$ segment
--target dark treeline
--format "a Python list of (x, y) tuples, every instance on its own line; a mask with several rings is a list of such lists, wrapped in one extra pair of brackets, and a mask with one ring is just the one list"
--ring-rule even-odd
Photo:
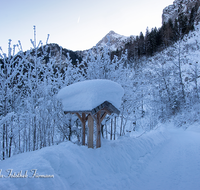
[[(186, 16), (184, 13), (179, 13), (179, 14), (178, 18), (173, 21), (169, 18), (168, 22), (163, 24), (162, 27), (157, 29), (156, 27), (151, 29), (150, 31), (148, 27), (147, 27), (145, 35), (141, 32), (140, 31), (140, 35), (129, 39), (127, 43), (125, 44), (125, 48), (128, 52), (128, 59), (135, 62), (139, 59), (144, 56), (152, 56), (156, 53), (161, 51), (176, 42), (180, 39), (182, 39), (184, 35), (188, 34), (190, 30), (191, 31), (194, 30), (195, 19), (197, 16), (197, 12), (200, 5), (200, 4), (199, 0), (191, 10), (190, 13), (191, 14)], [(124, 50), (117, 50), (114, 52), (112, 52), (112, 57), (114, 57), (114, 55), (120, 56)]]
[[(80, 63), (82, 61), (82, 57), (77, 54), (78, 53), (71, 50), (69, 50), (65, 48), (63, 48), (57, 44), (53, 43), (52, 44), (48, 44), (47, 50), (46, 54), (44, 58), (45, 59), (45, 63), (47, 63), (48, 62), (50, 57), (52, 56), (56, 57), (59, 52), (62, 52), (63, 59), (67, 58), (69, 56), (67, 55), (68, 53), (70, 57), (73, 65), (76, 65), (77, 63), (77, 59)], [(38, 50), (38, 56), (42, 56), (43, 53), (42, 48), (41, 46)], [(45, 47), (46, 46), (42, 47), (45, 48)]]

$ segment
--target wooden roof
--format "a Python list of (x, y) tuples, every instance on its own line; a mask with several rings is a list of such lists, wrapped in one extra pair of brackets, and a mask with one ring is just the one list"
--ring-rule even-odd
[(114, 106), (110, 103), (110, 102), (106, 101), (104, 102), (98, 106), (94, 108), (91, 110), (83, 110), (79, 111), (81, 110), (68, 111), (64, 111), (65, 114), (70, 113), (92, 113), (92, 115), (94, 115), (101, 110), (105, 110), (108, 114), (116, 113), (115, 114), (119, 115), (120, 111)]

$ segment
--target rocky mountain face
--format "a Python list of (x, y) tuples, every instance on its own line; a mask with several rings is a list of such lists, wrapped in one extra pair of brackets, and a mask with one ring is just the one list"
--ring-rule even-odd
[(97, 43), (96, 46), (100, 48), (106, 46), (104, 45), (108, 45), (110, 50), (112, 51), (116, 51), (117, 49), (121, 49), (121, 48), (123, 49), (125, 45), (126, 44), (129, 37), (128, 37), (121, 35), (118, 34), (113, 31), (111, 31)]
[(60, 54), (61, 52), (61, 47), (57, 44), (49, 44), (48, 46), (48, 50), (47, 50), (50, 57), (50, 54), (56, 58), (58, 60), (59, 60), (61, 55), (61, 59), (64, 60), (66, 59), (68, 55), (67, 55), (68, 53), (71, 59), (73, 64), (76, 64), (78, 59), (79, 62), (83, 61), (82, 60), (82, 56), (78, 54), (80, 53), (76, 52), (75, 52), (71, 50), (65, 49), (67, 48), (62, 48), (62, 55)]
[[(88, 50), (78, 51), (72, 51), (65, 48), (60, 47), (59, 45), (54, 43), (46, 45), (48, 46), (46, 47), (45, 45), (43, 49), (46, 49), (47, 53), (43, 62), (46, 63), (49, 61), (49, 57), (52, 56), (53, 56), (56, 62), (58, 63), (60, 63), (60, 57), (63, 62), (67, 57), (67, 55), (68, 53), (74, 65), (77, 63), (77, 59), (80, 63), (82, 61), (83, 57), (85, 57), (86, 56), (88, 51), (91, 50), (95, 53), (98, 53), (98, 51), (101, 51), (104, 46), (108, 46), (108, 49), (112, 52), (117, 50), (124, 49), (126, 42), (132, 38), (130, 37), (123, 36), (118, 34), (113, 31), (111, 31), (101, 39), (95, 46)], [(38, 51), (38, 56), (42, 56), (44, 54), (41, 47)], [(33, 59), (31, 56), (29, 59)], [(61, 53), (62, 50), (62, 55)]]
[(87, 55), (88, 51), (92, 50), (91, 51), (95, 54), (98, 54), (106, 45), (107, 47), (111, 52), (115, 52), (120, 51), (125, 49), (125, 46), (128, 42), (133, 40), (134, 38), (134, 36), (129, 36), (129, 37), (118, 34), (113, 31), (111, 31), (103, 37), (97, 44), (90, 49), (81, 51), (75, 51), (74, 53), (78, 54), (76, 55), (82, 58)]
[[(49, 44), (39, 48), (37, 51), (37, 56), (39, 57), (43, 57), (43, 60), (42, 60), (44, 64), (48, 63), (50, 59), (50, 57), (54, 59), (57, 64), (60, 64), (60, 59), (62, 63), (63, 62), (68, 58), (68, 54), (73, 64), (76, 65), (77, 63), (77, 59), (80, 63), (82, 61), (82, 57), (79, 52), (75, 52), (71, 50), (69, 50), (65, 48), (63, 48), (57, 44), (53, 43), (52, 43), (50, 44)], [(33, 50), (29, 51), (23, 53), (28, 54), (30, 53), (30, 56), (28, 57), (29, 61), (34, 62), (35, 50)]]
[(197, 15), (194, 16), (196, 16), (195, 21), (198, 22), (200, 21), (200, 7), (199, 9), (200, 1), (198, 0), (175, 0), (173, 3), (173, 5), (170, 5), (165, 8), (164, 8), (162, 16), (162, 24), (167, 23), (170, 18), (172, 21), (176, 21), (174, 20), (179, 18), (177, 17), (181, 14), (183, 14), (187, 16), (188, 20), (190, 19), (190, 16), (193, 8), (196, 8)]

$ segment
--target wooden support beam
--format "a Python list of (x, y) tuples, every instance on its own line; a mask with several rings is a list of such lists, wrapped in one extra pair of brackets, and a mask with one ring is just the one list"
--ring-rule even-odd
[(101, 112), (99, 112), (101, 111), (97, 112), (97, 135), (96, 144), (96, 148), (100, 148), (101, 146), (101, 126), (100, 128), (101, 122), (101, 117), (100, 119)]
[(82, 145), (85, 145), (85, 132), (86, 118), (86, 114), (84, 113), (82, 113)]
[(91, 114), (92, 117), (95, 122), (97, 123), (97, 117), (96, 116)]
[(83, 123), (82, 117), (81, 117), (79, 113), (76, 113), (76, 114), (82, 123)]
[(89, 113), (88, 118), (88, 125), (89, 131), (88, 144), (88, 148), (93, 148), (93, 133), (94, 129), (93, 131), (94, 126), (94, 122), (93, 118)]
[(100, 124), (106, 116), (107, 114), (107, 112), (104, 112), (104, 113), (100, 119)]
[(102, 109), (107, 112), (108, 116), (109, 115), (113, 114), (106, 108)]
[(79, 113), (76, 113), (76, 114), (82, 123), (82, 145), (85, 145), (85, 132), (86, 118), (86, 114), (84, 113), (82, 113), (82, 118)]
[[(104, 102), (95, 108), (91, 110), (84, 110), (68, 111), (64, 111), (65, 114), (69, 113), (74, 114), (76, 114), (80, 120), (82, 124), (82, 145), (85, 145), (85, 135), (86, 121), (88, 120), (89, 135), (88, 140), (88, 146), (89, 148), (93, 148), (93, 136), (94, 120), (96, 123), (97, 129), (96, 148), (102, 147), (101, 146), (101, 123), (108, 113), (108, 115), (111, 115), (113, 113), (119, 114), (120, 113), (118, 109), (113, 106), (110, 102), (106, 101)], [(111, 136), (112, 138), (112, 133)]]

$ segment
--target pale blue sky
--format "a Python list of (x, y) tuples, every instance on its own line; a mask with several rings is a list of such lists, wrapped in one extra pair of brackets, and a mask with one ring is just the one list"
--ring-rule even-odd
[(16, 44), (20, 39), (24, 51), (32, 47), (30, 39), (33, 39), (33, 25), (36, 25), (37, 35), (37, 41), (41, 40), (45, 43), (46, 42), (47, 34), (50, 34), (49, 43), (57, 43), (65, 48), (73, 50), (83, 50), (88, 49), (94, 46), (111, 30), (122, 35), (128, 36), (133, 35), (139, 35), (141, 30), (145, 35), (145, 33), (147, 26), (151, 29), (153, 27), (160, 27), (162, 20), (162, 12), (165, 7), (173, 3), (173, 0), (94, 0), (0, 0), (1, 12), (0, 45), (7, 54), (8, 43), (8, 39), (12, 39), (12, 44)]

